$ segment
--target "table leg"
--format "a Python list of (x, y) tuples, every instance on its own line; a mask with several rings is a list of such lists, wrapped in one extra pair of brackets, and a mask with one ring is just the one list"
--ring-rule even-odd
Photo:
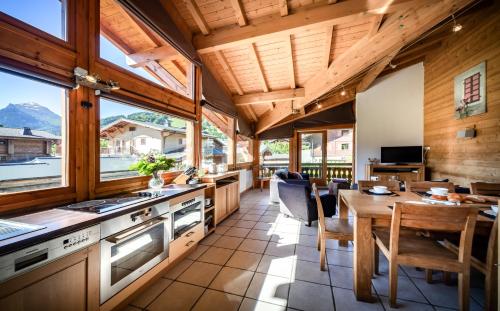
[[(338, 202), (338, 208), (339, 218), (342, 219), (347, 219), (348, 217), (348, 208), (343, 199), (340, 195), (339, 197)], [(343, 240), (345, 241), (339, 241), (339, 246), (344, 247), (348, 247), (348, 241)]]
[(261, 180), (260, 183), (260, 191), (262, 192), (263, 191), (264, 181), (265, 180)]
[(373, 264), (372, 266), (373, 256), (372, 229), (372, 222), (371, 218), (362, 218), (354, 216), (354, 249), (353, 268), (354, 290), (355, 295), (358, 300), (366, 301), (370, 302), (374, 301), (371, 291), (371, 281), (373, 273)]

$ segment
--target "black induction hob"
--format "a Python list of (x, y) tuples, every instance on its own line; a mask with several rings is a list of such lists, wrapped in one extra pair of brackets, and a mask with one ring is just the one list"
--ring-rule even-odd
[(68, 205), (60, 207), (58, 208), (61, 209), (79, 211), (95, 213), (103, 213), (120, 208), (130, 205), (150, 200), (157, 197), (161, 195), (150, 192), (144, 191), (146, 192), (141, 192), (129, 194), (124, 196), (109, 198), (92, 200), (75, 203)]

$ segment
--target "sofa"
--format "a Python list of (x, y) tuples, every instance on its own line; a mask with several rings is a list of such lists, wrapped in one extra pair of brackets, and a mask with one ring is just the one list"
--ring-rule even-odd
[[(281, 170), (276, 172), (273, 177), (271, 187), (275, 186), (274, 192), (271, 196), (277, 192), (280, 208), (280, 212), (288, 216), (302, 220), (310, 227), (312, 221), (316, 221), (318, 217), (316, 200), (312, 192), (309, 177), (307, 174), (292, 173), (285, 170)], [(325, 217), (330, 217), (336, 214), (336, 197), (326, 191), (320, 191), (320, 196), (324, 211)]]

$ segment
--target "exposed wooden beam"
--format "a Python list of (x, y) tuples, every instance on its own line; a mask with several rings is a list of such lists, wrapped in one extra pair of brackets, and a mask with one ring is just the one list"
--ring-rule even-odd
[(248, 110), (248, 113), (253, 121), (256, 122), (258, 119), (257, 115), (256, 115), (254, 110), (253, 110), (252, 106), (247, 106), (246, 109), (247, 112)]
[(179, 81), (169, 72), (166, 69), (156, 62), (153, 61), (146, 64), (145, 69), (151, 73), (156, 76), (162, 81), (171, 89), (182, 94), (187, 94), (187, 90), (185, 85), (184, 85)]
[(207, 35), (211, 32), (208, 25), (198, 7), (195, 1), (196, 0), (184, 0), (187, 8), (192, 16), (195, 22), (200, 29), (203, 35)]
[(291, 89), (281, 90), (263, 93), (246, 94), (241, 96), (233, 96), (234, 103), (238, 106), (250, 105), (254, 104), (269, 103), (283, 101), (297, 100), (305, 97), (305, 88), (297, 88), (295, 89)]
[(288, 7), (287, 0), (278, 0), (279, 3), (280, 13), (281, 16), (287, 16), (288, 14)]
[(202, 112), (205, 117), (215, 126), (221, 131), (225, 134), (231, 138), (233, 134), (227, 120), (221, 119), (220, 115), (217, 113), (209, 109), (202, 109)]
[(253, 19), (251, 26), (245, 27), (241, 27), (234, 25), (220, 28), (205, 36), (197, 34), (194, 38), (194, 44), (200, 53), (208, 53), (223, 49), (244, 45), (263, 40), (282, 38), (287, 35), (338, 24), (352, 22), (360, 19), (364, 19), (369, 14), (379, 14), (390, 13), (410, 7), (416, 2), (427, 1), (431, 0), (353, 0), (336, 3), (335, 5), (315, 5), (299, 8), (293, 14), (282, 17), (278, 14), (265, 16)]
[(325, 43), (322, 60), (322, 68), (328, 68), (330, 60), (331, 49), (333, 33), (333, 27), (335, 26), (329, 25), (331, 26), (327, 26), (325, 34)]
[(328, 0), (328, 4), (333, 4), (337, 3), (337, 0)]
[(295, 76), (295, 72), (293, 56), (293, 51), (291, 39), (291, 36), (287, 36), (287, 38), (285, 41), (285, 48), (287, 61), (287, 65), (289, 73), (289, 80), (290, 88), (294, 89), (296, 86)]
[(412, 9), (393, 15), (385, 21), (384, 26), (377, 34), (371, 37), (366, 36), (360, 40), (332, 62), (327, 70), (322, 70), (306, 82), (306, 101), (310, 102), (323, 95), (380, 60), (387, 55), (401, 48), (414, 40), (453, 13), (475, 0), (443, 0), (428, 3)]
[(262, 115), (257, 122), (256, 127), (256, 134), (260, 133), (264, 131), (285, 118), (291, 114), (292, 105), (290, 100), (277, 106), (274, 109), (270, 110)]
[(374, 15), (373, 19), (368, 35), (370, 37), (374, 36), (379, 30), (383, 20), (384, 16), (384, 14)]
[(175, 24), (182, 34), (185, 39), (189, 42), (191, 42), (193, 34), (192, 33), (190, 28), (186, 22), (183, 17), (179, 12), (173, 1), (169, 0), (160, 0), (161, 3), (164, 8), (172, 19)]
[(240, 85), (228, 63), (222, 51), (216, 51), (215, 54), (220, 64), (224, 70), (228, 75), (228, 76), (231, 81), (231, 82), (236, 89), (239, 95), (243, 95), (243, 91)]
[(247, 21), (246, 16), (241, 3), (240, 0), (230, 0), (232, 6), (236, 16), (238, 25), (240, 26), (244, 26), (247, 25)]
[(398, 54), (399, 50), (395, 50), (377, 63), (368, 71), (358, 85), (357, 84), (356, 91), (358, 92), (362, 92), (366, 91), (385, 68), (397, 54)]
[(127, 56), (127, 65), (135, 68), (144, 66), (147, 63), (151, 61), (155, 61), (174, 60), (181, 57), (178, 51), (170, 46), (166, 45), (131, 54)]
[(251, 43), (249, 47), (249, 53), (250, 57), (254, 63), (254, 65), (256, 68), (260, 83), (264, 92), (269, 92), (269, 89), (267, 85), (261, 63), (257, 54), (255, 44)]

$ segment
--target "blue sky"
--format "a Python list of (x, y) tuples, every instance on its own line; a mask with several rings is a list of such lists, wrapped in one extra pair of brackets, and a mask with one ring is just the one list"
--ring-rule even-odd
[[(0, 72), (0, 110), (11, 103), (35, 102), (48, 108), (59, 115), (61, 114), (61, 101), (63, 92), (61, 88)], [(0, 0), (0, 11), (12, 16), (59, 38), (63, 38), (62, 33), (61, 1), (57, 0), (41, 0), (29, 1), (29, 6), (27, 1), (17, 0)], [(100, 49), (101, 57), (136, 74), (156, 83), (159, 83), (142, 68), (132, 68), (126, 65), (126, 56), (105, 38), (101, 36)], [(101, 100), (101, 118), (125, 113), (125, 115), (143, 110), (137, 108), (116, 103), (104, 100)]]

